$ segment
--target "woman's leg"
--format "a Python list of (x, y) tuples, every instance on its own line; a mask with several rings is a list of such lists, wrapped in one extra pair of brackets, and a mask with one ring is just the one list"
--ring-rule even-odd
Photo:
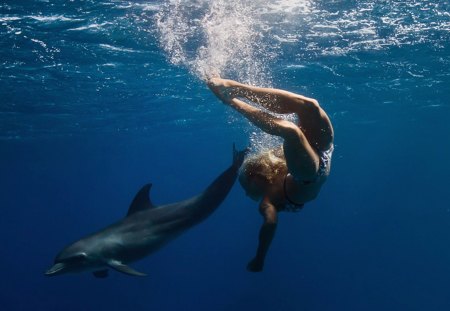
[(311, 146), (304, 134), (297, 125), (292, 122), (279, 118), (275, 117), (236, 98), (232, 98), (224, 101), (240, 113), (255, 125), (265, 132), (269, 134), (278, 136), (284, 138), (284, 152), (289, 172), (295, 177), (304, 180), (314, 179), (319, 166), (319, 157)]
[[(333, 141), (334, 133), (331, 122), (325, 111), (320, 107), (318, 102), (314, 99), (279, 89), (263, 88), (255, 87), (243, 84), (235, 81), (218, 78), (213, 78), (207, 83), (211, 90), (224, 102), (230, 104), (231, 100), (237, 97), (241, 97), (257, 103), (272, 112), (282, 114), (296, 113), (301, 120), (301, 129), (302, 133), (299, 135), (305, 138), (305, 133), (308, 143), (313, 146), (315, 150), (328, 150)], [(297, 152), (294, 144), (292, 147), (289, 141), (285, 139), (285, 145), (288, 159), (291, 153), (294, 158)], [(269, 133), (268, 129), (261, 128)], [(283, 136), (279, 134), (274, 133), (274, 135)]]
[(236, 81), (218, 78), (214, 78), (209, 81), (210, 86), (213, 88), (217, 88), (224, 96), (229, 98), (240, 97), (245, 98), (262, 106), (272, 112), (280, 114), (300, 113), (303, 107), (304, 108), (311, 105), (317, 105), (317, 101), (314, 99), (280, 89), (256, 87), (240, 83)]

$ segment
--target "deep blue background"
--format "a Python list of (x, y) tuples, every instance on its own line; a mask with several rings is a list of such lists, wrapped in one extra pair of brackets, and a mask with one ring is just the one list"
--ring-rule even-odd
[[(214, 215), (158, 252), (133, 266), (150, 275), (146, 278), (133, 278), (113, 272), (106, 281), (84, 274), (47, 278), (42, 274), (52, 263), (54, 256), (64, 245), (123, 217), (136, 191), (149, 180), (154, 184), (151, 196), (156, 205), (184, 199), (199, 192), (231, 163), (231, 143), (246, 146), (253, 128), (215, 99), (200, 80), (192, 76), (186, 68), (169, 64), (157, 42), (157, 33), (153, 31), (152, 16), (158, 9), (142, 10), (141, 4), (121, 9), (122, 2), (71, 2), (64, 5), (35, 1), (21, 1), (1, 4), (0, 155), (0, 233), (1, 256), (0, 309), (5, 310), (329, 310), (446, 310), (450, 307), (449, 283), (450, 271), (450, 210), (448, 186), (450, 147), (449, 7), (444, 1), (435, 3), (424, 1), (414, 9), (411, 1), (385, 2), (371, 11), (379, 21), (386, 13), (386, 7), (396, 8), (406, 16), (403, 26), (417, 26), (418, 30), (396, 35), (400, 43), (377, 48), (348, 49), (345, 53), (329, 55), (309, 50), (298, 52), (303, 46), (286, 46), (272, 66), (273, 85), (317, 98), (329, 114), (335, 127), (336, 145), (331, 175), (319, 198), (298, 214), (283, 214), (263, 273), (251, 274), (244, 269), (255, 250), (260, 220), (255, 203), (248, 199), (238, 184)], [(345, 12), (367, 2), (348, 3), (334, 1), (330, 4), (318, 1), (321, 12)], [(116, 21), (96, 32), (67, 30), (95, 22), (101, 23), (112, 18)], [(38, 21), (28, 16), (53, 16), (67, 15), (74, 20)], [(390, 28), (380, 26), (377, 33), (382, 39), (395, 37)], [(123, 50), (112, 50), (98, 44), (121, 46)], [(334, 42), (320, 42), (325, 48)]]

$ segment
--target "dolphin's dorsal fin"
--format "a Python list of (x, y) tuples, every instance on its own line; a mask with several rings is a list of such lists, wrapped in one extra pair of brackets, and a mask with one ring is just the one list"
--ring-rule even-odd
[(119, 272), (133, 276), (146, 276), (146, 274), (139, 272), (124, 264), (116, 260), (112, 260), (108, 262), (108, 266), (109, 266)]
[(153, 185), (149, 183), (149, 184), (144, 185), (139, 191), (134, 198), (129, 208), (127, 215), (128, 216), (136, 212), (154, 207), (149, 197), (149, 192), (152, 186)]

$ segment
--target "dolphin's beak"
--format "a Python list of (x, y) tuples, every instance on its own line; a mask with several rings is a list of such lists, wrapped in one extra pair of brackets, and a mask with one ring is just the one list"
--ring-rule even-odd
[(64, 269), (67, 266), (63, 263), (57, 263), (54, 265), (44, 273), (46, 274), (44, 275), (49, 276), (54, 276), (62, 273)]

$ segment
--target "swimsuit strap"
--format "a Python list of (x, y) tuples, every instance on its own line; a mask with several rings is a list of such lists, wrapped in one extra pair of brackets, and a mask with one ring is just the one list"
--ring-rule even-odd
[(284, 192), (285, 199), (292, 205), (295, 207), (297, 207), (299, 209), (303, 207), (304, 205), (304, 203), (299, 203), (295, 202), (289, 198), (288, 194), (287, 193), (286, 186), (287, 174), (284, 178), (283, 188)]

